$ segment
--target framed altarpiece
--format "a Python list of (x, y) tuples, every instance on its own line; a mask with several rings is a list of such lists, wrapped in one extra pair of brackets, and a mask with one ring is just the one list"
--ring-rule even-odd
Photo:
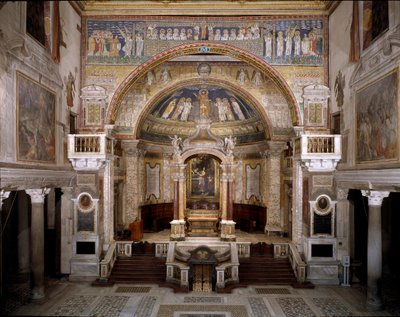
[(188, 166), (187, 189), (187, 198), (190, 200), (207, 200), (214, 201), (219, 199), (219, 163), (213, 156), (209, 155), (200, 155), (191, 159), (187, 162)]
[(355, 100), (355, 107), (356, 129), (355, 138), (356, 164), (362, 165), (369, 164), (374, 165), (382, 163), (386, 164), (391, 162), (395, 163), (399, 163), (399, 70), (397, 68), (359, 89), (356, 93)]

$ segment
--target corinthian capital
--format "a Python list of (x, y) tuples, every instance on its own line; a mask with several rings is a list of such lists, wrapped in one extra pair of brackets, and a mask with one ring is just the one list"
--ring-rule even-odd
[(44, 201), (45, 196), (50, 192), (50, 188), (43, 188), (39, 189), (27, 189), (25, 190), (27, 194), (31, 197), (31, 202), (34, 203), (43, 203)]
[(376, 191), (366, 190), (362, 190), (362, 195), (368, 197), (368, 202), (369, 206), (381, 206), (382, 204), (383, 199), (389, 196), (390, 192), (386, 191)]

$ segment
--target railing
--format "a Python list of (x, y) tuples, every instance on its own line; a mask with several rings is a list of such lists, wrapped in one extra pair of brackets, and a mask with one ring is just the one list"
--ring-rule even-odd
[(294, 151), (296, 156), (301, 155), (302, 157), (305, 155), (315, 154), (319, 155), (323, 154), (332, 155), (341, 155), (341, 135), (303, 135), (297, 138), (296, 138), (294, 143), (295, 149)]
[(117, 258), (117, 252), (116, 243), (112, 242), (110, 245), (106, 255), (102, 261), (100, 263), (100, 278), (105, 279), (109, 278), (110, 275), (115, 262)]
[(155, 245), (155, 256), (158, 257), (167, 257), (169, 245), (169, 242), (156, 242)]
[(103, 279), (107, 279), (110, 275), (116, 260), (118, 256), (131, 256), (132, 254), (132, 241), (120, 241), (114, 242), (116, 241), (112, 242), (111, 242), (106, 255), (100, 263), (100, 277)]
[(250, 242), (237, 242), (237, 249), (238, 257), (241, 258), (249, 258), (250, 256)]
[(287, 243), (274, 243), (274, 258), (287, 258), (289, 255), (289, 244)]
[(302, 260), (300, 255), (295, 245), (291, 243), (287, 245), (289, 246), (288, 250), (289, 254), (288, 254), (291, 265), (296, 277), (298, 282), (302, 283), (305, 282), (306, 276), (306, 263)]
[(113, 154), (113, 140), (104, 134), (80, 134), (76, 135), (71, 133), (68, 137), (68, 158), (81, 157), (91, 157), (95, 156), (100, 155), (104, 156)]
[(294, 144), (295, 146), (293, 159), (297, 161), (301, 160), (302, 165), (306, 167), (311, 172), (331, 172), (335, 170), (337, 165), (341, 158), (341, 135), (302, 135), (295, 140)]

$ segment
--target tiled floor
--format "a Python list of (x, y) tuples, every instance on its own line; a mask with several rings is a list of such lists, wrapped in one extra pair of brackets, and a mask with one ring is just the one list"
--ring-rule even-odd
[[(27, 286), (22, 284), (15, 291), (15, 302), (8, 301), (7, 306), (1, 311), (12, 312), (8, 315), (21, 316), (47, 316), (146, 317), (259, 317), (302, 316), (400, 316), (400, 279), (389, 276), (382, 281), (385, 287), (384, 298), (386, 310), (378, 312), (369, 312), (365, 309), (366, 289), (360, 284), (354, 284), (350, 287), (332, 286), (317, 286), (313, 289), (295, 289), (290, 286), (277, 285), (273, 286), (253, 286), (246, 288), (240, 288), (233, 290), (232, 294), (202, 293), (175, 294), (170, 288), (161, 288), (155, 285), (139, 285), (117, 284), (111, 287), (94, 287), (88, 282), (70, 282), (66, 280), (47, 280), (46, 297), (45, 302), (39, 303), (28, 302), (29, 296), (26, 292)], [(266, 234), (252, 234), (236, 231), (237, 241), (262, 242), (270, 243), (288, 241), (288, 239)], [(166, 230), (157, 234), (145, 233), (143, 241), (151, 242), (169, 240), (170, 231)]]
[(26, 316), (75, 316), (118, 317), (226, 317), (303, 316), (309, 317), (314, 316), (397, 316), (400, 312), (399, 307), (379, 312), (369, 312), (364, 308), (365, 298), (365, 289), (359, 286), (346, 287), (336, 286), (317, 286), (313, 289), (295, 289), (289, 286), (258, 286), (235, 289), (232, 294), (200, 293), (174, 294), (169, 288), (160, 288), (155, 285), (128, 285), (120, 284), (109, 287), (93, 287), (88, 283), (52, 280), (48, 282), (45, 301), (41, 303), (29, 303), (15, 310), (11, 315)]

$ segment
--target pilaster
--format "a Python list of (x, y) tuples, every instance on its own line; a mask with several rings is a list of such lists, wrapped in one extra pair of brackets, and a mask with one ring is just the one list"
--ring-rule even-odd
[(134, 221), (139, 218), (139, 213), (138, 206), (139, 200), (138, 196), (139, 194), (139, 190), (138, 185), (139, 177), (138, 159), (140, 155), (140, 150), (138, 147), (140, 141), (134, 140), (136, 141), (122, 141), (122, 147), (124, 152), (126, 171), (125, 201), (125, 211), (126, 215), (125, 217), (126, 225)]
[(268, 194), (267, 207), (267, 225), (282, 227), (281, 219), (282, 218), (280, 204), (281, 182), (281, 152), (285, 149), (286, 143), (282, 142), (269, 142), (269, 148), (266, 154), (267, 158), (267, 189)]
[(301, 248), (302, 242), (302, 229), (303, 209), (302, 205), (303, 193), (303, 172), (300, 160), (294, 160), (293, 165), (293, 193), (292, 191), (293, 196), (292, 201), (292, 240), (295, 245), (299, 248)]
[(342, 260), (343, 256), (350, 255), (350, 231), (351, 217), (350, 202), (347, 198), (349, 189), (338, 188), (337, 191), (336, 219), (336, 230), (338, 258)]

